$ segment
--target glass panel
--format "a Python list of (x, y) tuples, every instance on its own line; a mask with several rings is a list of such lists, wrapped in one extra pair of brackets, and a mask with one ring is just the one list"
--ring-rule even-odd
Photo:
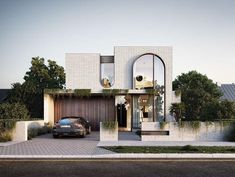
[[(160, 58), (154, 55), (150, 54), (146, 54), (137, 59), (134, 64), (133, 69), (133, 88), (136, 89), (158, 89), (159, 91), (159, 95), (156, 95), (153, 99), (153, 96), (148, 95), (146, 99), (146, 95), (141, 95), (136, 98), (134, 98), (133, 121), (133, 127), (137, 126), (139, 122), (143, 121), (159, 121), (164, 120), (165, 112), (165, 95), (164, 91), (165, 85), (165, 69), (164, 64)], [(153, 117), (153, 113), (154, 111), (154, 115)], [(154, 116), (154, 120), (153, 119)]]
[(101, 63), (101, 83), (104, 88), (110, 88), (114, 83), (114, 63)]
[(140, 128), (140, 112), (138, 104), (138, 97), (140, 96), (133, 96), (133, 126), (132, 124), (133, 128)]
[(153, 108), (153, 96), (151, 95), (141, 95), (138, 100), (140, 112), (141, 113), (140, 116), (140, 120), (145, 122), (149, 122), (153, 121), (153, 112), (152, 114)]
[(154, 56), (154, 81), (155, 89), (159, 89), (159, 96), (155, 96), (155, 115), (155, 121), (160, 121), (164, 120), (164, 89), (165, 85), (164, 80), (165, 80), (164, 75), (164, 65), (160, 58), (159, 58), (156, 56)]
[(153, 55), (145, 55), (141, 57), (135, 62), (133, 70), (134, 82), (133, 80), (135, 89), (140, 89), (153, 88)]
[(154, 56), (154, 77), (155, 89), (159, 89), (163, 87), (164, 87), (164, 65), (162, 61), (158, 57)]
[(158, 96), (155, 96), (154, 101), (155, 99), (155, 112), (154, 110), (155, 114), (155, 121), (163, 121), (164, 119), (164, 110), (165, 112), (164, 107), (164, 94), (162, 94)]
[(140, 122), (152, 122), (153, 120), (153, 96), (147, 95), (141, 95), (137, 96), (134, 96), (133, 99), (134, 103), (133, 112), (133, 127), (135, 128), (139, 128), (140, 126)]

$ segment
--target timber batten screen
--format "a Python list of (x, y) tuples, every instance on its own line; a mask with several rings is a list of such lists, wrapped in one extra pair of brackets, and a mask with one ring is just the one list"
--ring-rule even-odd
[(92, 130), (94, 130), (98, 131), (99, 129), (99, 122), (106, 121), (110, 120), (111, 121), (115, 120), (115, 99), (112, 97), (93, 96), (91, 97), (73, 97), (65, 96), (63, 97), (58, 97), (54, 99), (54, 111), (55, 109), (54, 117), (54, 121), (57, 122), (61, 117), (70, 116), (79, 116), (83, 117), (91, 123)]

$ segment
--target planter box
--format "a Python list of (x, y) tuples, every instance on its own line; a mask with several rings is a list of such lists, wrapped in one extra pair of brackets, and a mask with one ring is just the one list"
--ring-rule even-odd
[(100, 122), (100, 141), (118, 141), (118, 123), (115, 124), (115, 128), (113, 129), (108, 129), (104, 127), (102, 122)]

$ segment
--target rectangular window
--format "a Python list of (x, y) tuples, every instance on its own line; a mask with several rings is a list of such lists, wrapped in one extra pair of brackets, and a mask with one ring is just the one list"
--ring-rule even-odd
[(105, 88), (109, 88), (113, 86), (114, 82), (114, 56), (101, 56), (100, 59), (100, 75), (101, 85)]

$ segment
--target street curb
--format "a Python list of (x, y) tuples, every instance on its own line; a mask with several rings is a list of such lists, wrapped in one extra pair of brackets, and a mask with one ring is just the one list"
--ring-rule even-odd
[(0, 155), (0, 159), (39, 159), (43, 158), (54, 159), (60, 158), (63, 159), (193, 159), (235, 159), (235, 153), (223, 153), (203, 154), (181, 153), (163, 153), (159, 154), (143, 153), (117, 153), (115, 154), (111, 154), (91, 155)]

